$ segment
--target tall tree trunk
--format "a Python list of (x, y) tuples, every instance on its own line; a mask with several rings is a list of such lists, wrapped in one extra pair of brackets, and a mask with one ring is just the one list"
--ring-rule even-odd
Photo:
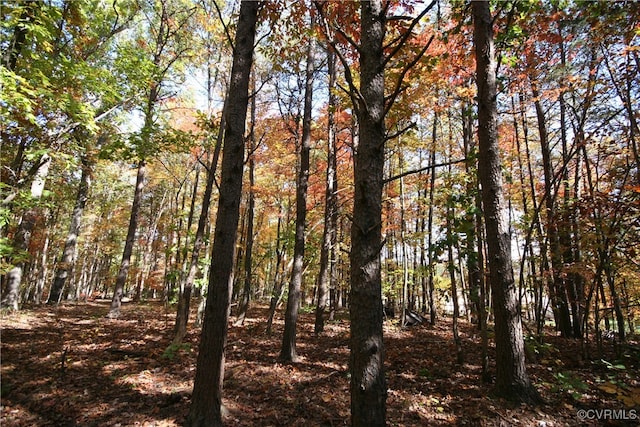
[[(249, 139), (248, 155), (249, 157), (248, 165), (249, 183), (246, 226), (246, 236), (244, 266), (244, 283), (235, 325), (239, 326), (243, 324), (250, 304), (253, 273), (252, 272), (252, 262), (254, 238), (254, 223), (255, 193), (254, 189), (255, 183), (255, 178), (254, 174), (255, 168), (255, 162), (253, 154), (256, 144), (254, 131), (256, 120), (256, 110), (255, 95), (251, 99), (251, 124)], [(255, 82), (254, 80), (252, 92), (255, 92)]]
[(532, 94), (536, 100), (534, 102), (538, 124), (541, 148), (542, 152), (545, 187), (544, 195), (545, 199), (547, 230), (551, 260), (553, 280), (550, 284), (550, 295), (552, 302), (558, 330), (561, 332), (562, 336), (569, 337), (573, 336), (573, 331), (571, 325), (571, 320), (562, 269), (562, 254), (558, 226), (558, 217), (555, 204), (556, 194), (553, 187), (554, 176), (551, 163), (551, 155), (550, 146), (543, 109), (539, 98), (539, 94), (535, 83), (532, 78)]
[(72, 214), (69, 229), (60, 261), (56, 269), (54, 281), (48, 297), (47, 304), (56, 304), (60, 302), (60, 298), (67, 278), (74, 269), (77, 240), (80, 232), (82, 215), (88, 198), (88, 194), (91, 180), (91, 174), (92, 166), (91, 161), (85, 156), (81, 160), (82, 166), (82, 172), (75, 204)]
[[(13, 248), (17, 256), (12, 261), (14, 265), (5, 276), (5, 285), (2, 290), (1, 307), (12, 310), (18, 310), (19, 306), (19, 296), (20, 288), (24, 271), (28, 264), (26, 260), (27, 253), (32, 233), (36, 225), (39, 216), (37, 207), (31, 207), (23, 215), (15, 235)], [(31, 199), (35, 201), (39, 200), (42, 196), (52, 160), (48, 154), (44, 154), (39, 161), (31, 186)]]
[[(408, 254), (406, 238), (406, 227), (405, 216), (406, 212), (405, 201), (404, 178), (401, 177), (399, 181), (400, 187), (400, 241), (401, 251), (400, 249), (402, 272), (401, 307), (401, 325), (406, 326), (407, 320), (407, 311), (411, 308), (408, 299), (408, 282), (409, 278), (408, 269)], [(404, 169), (403, 165), (404, 161), (401, 156), (399, 163), (400, 163), (400, 173), (402, 173)]]
[(427, 241), (428, 261), (428, 286), (430, 325), (435, 325), (437, 321), (437, 301), (435, 293), (435, 282), (434, 284), (435, 266), (434, 255), (432, 250), (433, 240), (433, 225), (434, 203), (435, 187), (436, 171), (435, 164), (436, 154), (437, 132), (438, 114), (434, 114), (434, 121), (432, 131), (432, 144), (430, 156), (430, 162), (431, 168), (429, 186), (429, 195), (428, 222), (427, 229), (428, 237)]
[(135, 241), (135, 236), (137, 228), (137, 222), (140, 210), (142, 197), (146, 175), (146, 160), (140, 160), (138, 164), (137, 173), (133, 203), (131, 208), (130, 219), (121, 262), (115, 285), (114, 292), (109, 312), (106, 317), (113, 318), (117, 318), (120, 313), (122, 298), (124, 294), (124, 288), (130, 265), (130, 261)]
[[(306, 207), (310, 161), (311, 125), (312, 117), (313, 85), (315, 42), (312, 34), (309, 41), (306, 66), (302, 137), (300, 145), (300, 166), (296, 189), (296, 223), (293, 266), (289, 286), (287, 305), (285, 316), (285, 325), (280, 356), (281, 361), (295, 362), (297, 358), (296, 347), (296, 334), (298, 311), (300, 300), (300, 294), (304, 264), (306, 217), (307, 211)], [(311, 22), (311, 29), (315, 25), (312, 17)]]
[(191, 405), (184, 425), (192, 427), (222, 426), (222, 397), (225, 357), (230, 303), (229, 299), (233, 282), (234, 253), (239, 217), (239, 210), (242, 191), (242, 179), (244, 163), (244, 145), (249, 83), (253, 56), (256, 25), (261, 2), (243, 0), (240, 7), (227, 103), (227, 115), (223, 153), (220, 192), (212, 252), (208, 294), (204, 317)]
[[(559, 241), (563, 265), (571, 266), (576, 261), (574, 249), (577, 245), (577, 235), (572, 235), (572, 231), (577, 230), (573, 225), (577, 220), (576, 207), (571, 205), (571, 198), (578, 195), (571, 195), (571, 188), (569, 182), (569, 172), (568, 165), (570, 161), (570, 155), (568, 147), (565, 90), (559, 93), (560, 129), (563, 165), (562, 172), (563, 195), (561, 217), (559, 232)], [(565, 273), (564, 285), (570, 306), (572, 337), (582, 337), (581, 302), (584, 298), (584, 293), (581, 276), (572, 271)], [(567, 70), (567, 55), (565, 45), (565, 40), (561, 25), (558, 25), (559, 47), (561, 58), (561, 66), (563, 70)]]
[[(538, 300), (536, 306), (536, 313), (537, 335), (542, 335), (547, 307), (544, 302), (545, 290), (545, 284), (549, 280), (546, 273), (550, 271), (550, 267), (548, 258), (547, 241), (543, 236), (542, 227), (540, 219), (540, 210), (537, 200), (535, 196), (536, 192), (535, 187), (536, 179), (532, 165), (532, 159), (529, 141), (529, 134), (525, 112), (524, 94), (519, 94), (520, 115), (523, 126), (523, 138), (529, 187), (534, 217), (530, 233), (536, 232), (540, 254), (540, 269), (541, 273), (539, 277), (533, 277), (537, 283), (536, 294)], [(546, 288), (551, 289), (554, 284), (549, 284)], [(536, 269), (532, 268), (532, 274)], [(533, 259), (530, 263), (534, 264)]]
[(36, 19), (40, 12), (42, 6), (41, 2), (25, 2), (19, 21), (18, 25), (15, 26), (13, 35), (11, 38), (9, 45), (3, 55), (2, 61), (9, 71), (13, 71), (16, 67), (18, 59), (21, 55), (23, 46), (25, 45), (30, 24)]
[[(482, 326), (480, 320), (481, 272), (478, 260), (480, 248), (476, 249), (476, 245), (477, 241), (476, 237), (477, 219), (475, 212), (481, 207), (477, 206), (476, 197), (478, 188), (477, 179), (470, 179), (467, 184), (466, 192), (468, 196), (473, 198), (469, 201), (470, 205), (465, 212), (465, 221), (469, 224), (466, 236), (466, 253), (468, 276), (469, 290), (472, 315), (478, 319), (478, 329), (481, 330)], [(477, 176), (477, 169), (476, 165), (477, 157), (477, 151), (474, 143), (473, 132), (473, 117), (471, 108), (467, 105), (462, 108), (463, 139), (465, 151), (465, 156), (467, 160), (465, 163), (465, 171), (468, 176)]]
[(47, 227), (47, 231), (45, 233), (45, 237), (43, 247), (40, 256), (40, 267), (38, 270), (37, 278), (32, 298), (33, 302), (38, 305), (42, 303), (42, 298), (48, 274), (49, 245), (50, 241), (51, 229)]
[[(272, 324), (276, 309), (284, 293), (284, 283), (283, 283), (281, 271), (286, 251), (284, 243), (281, 248), (282, 232), (282, 215), (278, 215), (276, 242), (275, 250), (276, 254), (276, 261), (274, 277), (274, 289), (270, 301), (270, 305), (267, 320), (266, 331), (267, 335), (271, 335)], [(280, 214), (282, 214), (282, 206)]]
[(479, 274), (479, 303), (478, 308), (481, 339), (481, 362), (482, 370), (481, 377), (483, 382), (488, 383), (492, 380), (489, 370), (488, 343), (488, 336), (487, 319), (488, 315), (487, 304), (487, 299), (486, 269), (485, 254), (483, 214), (482, 201), (482, 194), (477, 187), (475, 191), (476, 194), (475, 199), (476, 209), (474, 229), (474, 233), (477, 241), (477, 259)]
[(493, 36), (493, 19), (488, 1), (472, 1), (474, 25), (474, 38), (478, 94), (478, 105), (479, 177), (482, 188), (490, 278), (492, 292), (495, 320), (496, 366), (496, 390), (499, 394), (518, 401), (534, 402), (539, 399), (526, 372), (523, 334), (517, 293), (513, 276), (511, 256), (511, 245), (503, 196), (501, 164), (497, 135), (497, 112), (496, 63)]
[(383, 315), (381, 288), (381, 269), (380, 252), (383, 246), (381, 224), (385, 135), (384, 110), (384, 61), (383, 46), (386, 18), (382, 0), (372, 0), (361, 3), (360, 93), (362, 97), (356, 106), (360, 135), (359, 143), (354, 154), (354, 202), (351, 235), (352, 246), (350, 254), (351, 294), (349, 299), (350, 317), (351, 420), (354, 427), (365, 426), (384, 426), (386, 417), (386, 399), (387, 391), (384, 366)]
[(224, 134), (224, 129), (226, 125), (226, 100), (223, 107), (220, 125), (212, 158), (207, 170), (207, 179), (203, 196), (202, 206), (194, 239), (193, 248), (186, 275), (183, 275), (181, 285), (182, 293), (179, 298), (174, 329), (174, 337), (171, 343), (176, 346), (181, 344), (186, 334), (190, 310), (191, 297), (193, 290), (193, 286), (198, 270), (198, 264), (200, 255), (204, 245), (207, 225), (209, 221), (209, 212), (215, 181), (215, 177)]
[(316, 334), (322, 332), (324, 328), (324, 315), (329, 299), (329, 292), (332, 276), (335, 276), (335, 241), (337, 222), (337, 170), (336, 137), (335, 110), (338, 104), (337, 96), (334, 92), (336, 83), (336, 61), (335, 54), (330, 46), (328, 51), (329, 95), (329, 101), (327, 117), (327, 162), (323, 240), (320, 258), (320, 269), (318, 281), (318, 291), (316, 312), (314, 330)]
[[(459, 304), (457, 284), (456, 273), (456, 268), (453, 253), (454, 238), (452, 230), (453, 226), (453, 221), (454, 209), (450, 206), (448, 206), (446, 215), (447, 237), (448, 268), (451, 285), (451, 294), (453, 306), (452, 330), (456, 352), (456, 359), (458, 364), (461, 365), (464, 363), (464, 357), (461, 340), (459, 334), (458, 326), (459, 310)], [(453, 204), (452, 199), (446, 203), (449, 204)]]

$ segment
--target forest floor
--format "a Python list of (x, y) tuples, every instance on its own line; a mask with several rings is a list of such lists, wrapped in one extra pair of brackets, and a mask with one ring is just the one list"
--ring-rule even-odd
[[(199, 330), (191, 328), (182, 348), (168, 348), (171, 339), (174, 315), (160, 303), (126, 304), (118, 320), (105, 319), (109, 302), (95, 302), (84, 304), (34, 308), (3, 316), (1, 342), (1, 426), (180, 426), (188, 411), (196, 363)], [(457, 365), (450, 322), (447, 318), (434, 327), (426, 325), (402, 329), (392, 320), (385, 322), (386, 361), (388, 384), (387, 417), (389, 426), (519, 426), (638, 425), (640, 414), (640, 355), (624, 354), (617, 361), (609, 343), (604, 354), (586, 362), (579, 358), (579, 342), (548, 336), (544, 345), (529, 348), (536, 359), (528, 364), (529, 375), (546, 402), (538, 406), (515, 405), (493, 395), (491, 385), (480, 382), (480, 339), (474, 327), (462, 321), (460, 327), (466, 363)], [(313, 335), (313, 314), (300, 313), (297, 346), (301, 360), (294, 364), (281, 364), (278, 359), (283, 326), (282, 313), (277, 314), (270, 337), (265, 332), (266, 306), (254, 305), (242, 327), (230, 326), (224, 396), (227, 426), (340, 426), (349, 424), (348, 327), (345, 313), (326, 325), (326, 332), (319, 336)]]

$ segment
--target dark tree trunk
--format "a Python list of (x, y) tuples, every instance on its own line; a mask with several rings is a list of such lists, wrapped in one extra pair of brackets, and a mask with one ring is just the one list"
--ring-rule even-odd
[(41, 2), (34, 1), (32, 2), (25, 2), (25, 4), (18, 22), (14, 29), (14, 33), (6, 50), (3, 54), (3, 64), (11, 71), (15, 70), (19, 58), (26, 41), (26, 37), (28, 33), (29, 26), (36, 18), (37, 14), (39, 14), (42, 5)]
[[(472, 318), (475, 317), (478, 321), (478, 329), (482, 329), (480, 318), (481, 272), (479, 264), (479, 257), (478, 252), (482, 249), (476, 246), (477, 241), (476, 236), (477, 221), (475, 212), (481, 207), (476, 204), (476, 197), (478, 190), (477, 180), (469, 180), (466, 190), (469, 197), (472, 197), (470, 204), (465, 213), (465, 221), (470, 225), (466, 234), (466, 252), (469, 290), (471, 305)], [(473, 133), (473, 116), (470, 106), (463, 106), (462, 111), (463, 138), (466, 160), (465, 165), (465, 172), (470, 176), (477, 176), (476, 170), (477, 152), (474, 142)]]
[[(457, 281), (456, 276), (456, 270), (453, 253), (453, 234), (452, 230), (453, 226), (453, 221), (454, 209), (450, 206), (448, 206), (446, 215), (447, 237), (448, 268), (451, 284), (451, 294), (453, 305), (452, 331), (456, 352), (456, 359), (458, 364), (461, 365), (464, 363), (464, 355), (458, 328), (459, 306)], [(453, 201), (448, 201), (447, 204), (449, 205), (453, 203)], [(451, 173), (451, 169), (449, 166), (449, 173)]]
[(316, 334), (322, 332), (324, 328), (324, 314), (327, 308), (332, 271), (335, 271), (335, 261), (332, 256), (334, 252), (337, 221), (337, 168), (334, 112), (338, 102), (337, 97), (334, 92), (336, 77), (336, 61), (334, 52), (329, 47), (328, 58), (329, 86), (329, 95), (327, 135), (327, 164), (325, 198), (323, 241), (320, 258), (320, 271), (318, 281), (318, 294), (314, 330)]
[(428, 225), (427, 226), (428, 239), (427, 243), (428, 259), (428, 283), (429, 311), (430, 325), (435, 325), (437, 321), (437, 301), (435, 293), (435, 287), (434, 278), (435, 272), (433, 251), (431, 250), (433, 243), (433, 225), (434, 203), (435, 186), (436, 174), (435, 161), (437, 137), (437, 130), (438, 116), (436, 113), (434, 117), (434, 122), (432, 130), (432, 146), (430, 156), (430, 163), (432, 167), (430, 172), (429, 191)]
[(256, 25), (261, 2), (243, 0), (241, 4), (235, 41), (235, 45), (227, 104), (227, 114), (223, 153), (220, 191), (213, 245), (207, 300), (204, 317), (191, 405), (185, 422), (185, 426), (222, 426), (222, 396), (226, 345), (229, 314), (229, 299), (233, 282), (234, 253), (239, 219), (239, 210), (242, 191), (242, 180), (244, 161), (245, 122), (248, 104), (248, 92), (254, 45)]
[(60, 298), (67, 278), (73, 270), (75, 262), (75, 256), (77, 241), (80, 232), (82, 215), (88, 198), (88, 194), (91, 180), (91, 172), (92, 166), (91, 162), (87, 157), (83, 157), (82, 162), (82, 173), (75, 204), (72, 214), (68, 234), (65, 243), (62, 256), (56, 270), (53, 284), (48, 297), (47, 304), (56, 304), (60, 302)]
[(285, 250), (284, 244), (281, 248), (282, 232), (281, 233), (282, 224), (282, 215), (278, 215), (276, 249), (275, 247), (276, 255), (276, 261), (274, 279), (274, 289), (270, 301), (270, 305), (267, 320), (266, 331), (267, 335), (271, 335), (272, 324), (277, 306), (282, 298), (284, 293), (284, 284), (282, 280), (281, 271)]
[[(12, 258), (13, 267), (6, 275), (0, 306), (7, 309), (14, 310), (18, 310), (19, 306), (19, 294), (24, 272), (28, 265), (26, 258), (32, 233), (38, 221), (40, 215), (37, 207), (31, 207), (23, 214), (22, 219), (15, 234), (13, 247), (17, 257)], [(51, 163), (51, 158), (47, 153), (38, 162), (33, 176), (34, 176), (31, 187), (31, 197), (34, 201), (41, 198)]]
[(179, 299), (174, 330), (174, 337), (172, 341), (172, 345), (180, 345), (186, 333), (190, 310), (191, 297), (193, 290), (193, 286), (198, 270), (198, 264), (200, 255), (205, 242), (205, 237), (206, 227), (209, 221), (209, 212), (215, 181), (215, 175), (217, 168), (219, 156), (221, 150), (225, 124), (225, 112), (226, 108), (224, 105), (220, 125), (212, 159), (207, 171), (207, 179), (203, 196), (203, 200), (197, 228), (194, 238), (193, 249), (184, 281), (181, 287), (183, 291)]
[(135, 236), (137, 228), (137, 222), (140, 210), (142, 195), (144, 187), (146, 174), (146, 160), (140, 160), (138, 166), (134, 197), (132, 205), (128, 229), (120, 267), (116, 280), (114, 291), (110, 308), (107, 318), (116, 318), (120, 315), (121, 301), (124, 294), (124, 288), (127, 277), (134, 245), (135, 241)]
[[(285, 324), (280, 357), (282, 361), (295, 362), (297, 358), (296, 347), (296, 333), (298, 312), (304, 264), (306, 217), (307, 211), (306, 206), (309, 174), (310, 160), (311, 125), (312, 115), (314, 59), (314, 39), (311, 35), (307, 53), (302, 137), (300, 147), (300, 163), (296, 191), (296, 223), (293, 265), (289, 287), (287, 306), (285, 316)], [(313, 18), (311, 26), (313, 28)]]
[(495, 50), (493, 40), (493, 19), (488, 1), (472, 1), (474, 24), (474, 37), (478, 93), (478, 103), (479, 177), (482, 188), (482, 196), (484, 209), (489, 268), (495, 319), (496, 367), (496, 390), (498, 394), (519, 401), (536, 402), (537, 394), (526, 373), (524, 344), (518, 299), (512, 268), (509, 226), (503, 200), (501, 163), (497, 135), (497, 103)]
[[(255, 147), (255, 134), (254, 130), (256, 119), (256, 105), (254, 96), (251, 100), (251, 126), (250, 135), (248, 139), (250, 144), (248, 148), (249, 154), (248, 169), (249, 179), (248, 202), (247, 206), (245, 256), (244, 259), (244, 283), (235, 325), (239, 326), (243, 324), (250, 304), (252, 283), (252, 262), (254, 238), (254, 220), (255, 198), (254, 185), (255, 187), (255, 178), (254, 174), (255, 168), (255, 162), (253, 154)], [(255, 83), (252, 91), (255, 91)]]
[(553, 280), (550, 284), (550, 297), (552, 301), (554, 314), (558, 329), (564, 337), (571, 337), (573, 333), (568, 303), (562, 269), (563, 264), (558, 225), (559, 218), (556, 212), (556, 193), (553, 187), (554, 176), (551, 163), (551, 151), (543, 108), (539, 100), (539, 94), (534, 81), (532, 79), (532, 94), (536, 100), (534, 103), (536, 111), (542, 153), (545, 188), (545, 202), (548, 238), (550, 251)]
[(381, 269), (380, 252), (383, 246), (381, 228), (385, 133), (384, 114), (384, 65), (383, 44), (385, 33), (385, 9), (381, 0), (361, 2), (360, 92), (362, 96), (356, 108), (360, 133), (359, 142), (354, 155), (354, 204), (351, 234), (352, 246), (350, 254), (351, 274), (351, 293), (349, 298), (350, 318), (351, 421), (353, 426), (384, 426), (386, 417), (386, 402), (387, 392), (384, 366), (383, 315), (381, 288)]
[(486, 265), (485, 258), (485, 247), (483, 235), (484, 226), (482, 218), (483, 218), (482, 198), (481, 192), (476, 189), (476, 195), (475, 199), (476, 209), (474, 229), (477, 242), (477, 262), (479, 273), (479, 303), (478, 307), (480, 332), (481, 336), (481, 363), (482, 369), (481, 377), (483, 382), (488, 383), (492, 380), (489, 369), (488, 342), (487, 313), (487, 286), (485, 278)]

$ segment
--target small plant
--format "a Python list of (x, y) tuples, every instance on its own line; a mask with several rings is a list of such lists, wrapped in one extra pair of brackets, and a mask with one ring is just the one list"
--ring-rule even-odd
[(426, 368), (421, 368), (418, 372), (418, 376), (427, 378), (431, 379), (433, 376), (430, 371)]
[(579, 378), (573, 374), (566, 372), (560, 372), (553, 375), (558, 383), (554, 391), (558, 391), (565, 392), (569, 393), (575, 400), (579, 400), (582, 396), (582, 392), (587, 391), (590, 387)]
[(611, 370), (622, 371), (626, 370), (626, 366), (620, 363), (612, 363), (607, 361), (603, 359), (599, 360), (607, 369)]
[(183, 343), (178, 345), (176, 344), (170, 344), (165, 350), (162, 355), (162, 358), (170, 360), (172, 360), (182, 351), (189, 351), (191, 347), (189, 343)]
[(299, 313), (304, 314), (309, 314), (314, 313), (316, 309), (315, 306), (309, 305), (305, 306), (301, 306), (299, 309)]
[(525, 341), (526, 351), (538, 358), (549, 357), (559, 352), (558, 351), (553, 344), (549, 343), (540, 342), (536, 337), (532, 335), (525, 336)]

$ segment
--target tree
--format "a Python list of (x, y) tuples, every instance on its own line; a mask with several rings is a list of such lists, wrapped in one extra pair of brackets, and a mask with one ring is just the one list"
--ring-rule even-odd
[(336, 271), (335, 246), (336, 248), (338, 210), (337, 201), (338, 180), (337, 170), (336, 135), (335, 110), (338, 104), (337, 97), (335, 93), (336, 81), (336, 57), (330, 46), (327, 55), (329, 80), (328, 84), (329, 96), (327, 115), (327, 163), (326, 178), (324, 224), (320, 262), (320, 269), (318, 277), (318, 291), (314, 331), (319, 334), (324, 328), (324, 314), (327, 306), (330, 289), (335, 285)]
[(80, 233), (82, 215), (87, 201), (91, 179), (93, 160), (86, 155), (82, 159), (82, 171), (75, 204), (72, 214), (67, 237), (59, 264), (56, 270), (54, 280), (47, 301), (48, 304), (55, 304), (59, 303), (66, 280), (72, 271), (75, 261), (77, 240)]
[(255, 192), (255, 157), (253, 154), (256, 148), (255, 125), (256, 127), (256, 108), (255, 79), (252, 85), (252, 90), (254, 94), (251, 99), (251, 121), (248, 139), (249, 144), (248, 149), (248, 167), (249, 183), (247, 208), (246, 217), (246, 239), (244, 263), (244, 281), (235, 325), (243, 325), (250, 304), (253, 278), (253, 270), (252, 266), (253, 258), (254, 234), (255, 202), (256, 197)]
[[(17, 296), (23, 274), (32, 263), (28, 249), (31, 234), (39, 228), (35, 220), (46, 212), (36, 206), (46, 192), (44, 185), (49, 171), (73, 157), (85, 141), (78, 141), (76, 137), (81, 134), (81, 139), (93, 139), (97, 130), (97, 122), (107, 115), (114, 99), (118, 97), (113, 88), (113, 79), (109, 72), (110, 59), (103, 57), (114, 37), (126, 28), (131, 18), (133, 8), (127, 1), (107, 10), (97, 7), (94, 1), (66, 1), (53, 4), (41, 2), (17, 2), (3, 4), (2, 12), (6, 25), (1, 32), (11, 29), (0, 69), (3, 83), (3, 90), (0, 114), (3, 125), (0, 136), (3, 142), (1, 181), (0, 218), (21, 218), (13, 231), (11, 221), (3, 222), (2, 232), (12, 233), (15, 237), (11, 244), (4, 235), (1, 239), (3, 257), (8, 255), (8, 262), (11, 266), (3, 278), (3, 301), (17, 308)], [(43, 187), (34, 193), (28, 191), (29, 186), (37, 181)], [(25, 211), (16, 216), (20, 208)]]
[(184, 425), (191, 426), (203, 426), (222, 425), (222, 397), (226, 343), (231, 289), (233, 285), (233, 265), (241, 195), (244, 160), (245, 125), (249, 96), (248, 92), (253, 56), (256, 27), (261, 2), (245, 0), (241, 2), (233, 53), (233, 61), (227, 103), (220, 188), (209, 280), (209, 286), (199, 349), (196, 373), (190, 409)]
[[(285, 325), (280, 356), (283, 361), (293, 362), (297, 361), (296, 344), (296, 329), (304, 264), (307, 205), (307, 194), (309, 177), (311, 138), (313, 87), (315, 45), (313, 34), (309, 37), (306, 64), (302, 132), (300, 144), (300, 158), (298, 174), (296, 185), (296, 218), (293, 266), (291, 274), (285, 319)], [(312, 17), (310, 28), (314, 28), (314, 21)]]
[(188, 42), (185, 37), (189, 32), (189, 22), (195, 9), (184, 9), (184, 5), (172, 4), (170, 0), (154, 0), (150, 6), (152, 19), (147, 23), (151, 35), (155, 38), (150, 51), (142, 54), (148, 54), (151, 58), (132, 58), (132, 65), (140, 65), (142, 77), (140, 84), (145, 97), (142, 109), (144, 116), (144, 123), (136, 142), (137, 171), (133, 202), (131, 207), (129, 223), (119, 271), (117, 276), (110, 308), (107, 317), (114, 318), (119, 316), (120, 310), (134, 245), (138, 219), (146, 177), (146, 169), (149, 158), (159, 147), (156, 111), (157, 105), (163, 98), (170, 72), (178, 60), (182, 59), (190, 49)]
[(496, 364), (496, 390), (499, 394), (514, 400), (529, 402), (534, 402), (539, 398), (530, 381), (526, 371), (524, 345), (519, 303), (512, 269), (510, 236), (502, 187), (502, 173), (497, 130), (497, 98), (496, 77), (497, 65), (493, 35), (493, 19), (488, 1), (476, 1), (472, 3), (473, 13), (478, 98), (478, 170), (481, 187), (485, 219), (487, 254), (495, 320)]
[(353, 426), (384, 426), (386, 414), (386, 383), (384, 365), (384, 349), (382, 324), (383, 316), (381, 293), (381, 274), (380, 251), (382, 247), (381, 221), (385, 134), (384, 118), (385, 114), (384, 54), (383, 45), (385, 33), (386, 11), (381, 0), (361, 2), (360, 95), (355, 106), (359, 127), (360, 139), (354, 155), (354, 182), (355, 186), (350, 259), (351, 284), (350, 309), (351, 418)]

